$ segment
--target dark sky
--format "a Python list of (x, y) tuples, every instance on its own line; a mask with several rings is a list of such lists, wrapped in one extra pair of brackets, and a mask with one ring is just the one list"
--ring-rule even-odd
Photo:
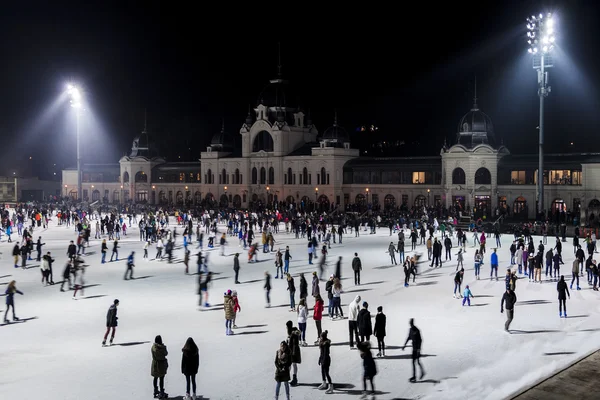
[(525, 48), (525, 17), (534, 13), (553, 11), (559, 23), (554, 67), (550, 72), (551, 95), (546, 102), (546, 151), (599, 151), (594, 139), (600, 120), (598, 93), (600, 33), (597, 1), (571, 1), (559, 2), (517, 1), (461, 3), (452, 2), (442, 8), (426, 3), (412, 8), (368, 9), (365, 2), (358, 8), (307, 8), (289, 3), (253, 4), (246, 10), (232, 4), (218, 11), (166, 3), (89, 2), (36, 7), (30, 3), (22, 10), (4, 6), (0, 20), (2, 71), (0, 75), (0, 137), (3, 141), (0, 173), (47, 173), (56, 168), (75, 165), (75, 128), (72, 111), (66, 103), (56, 105), (68, 80), (82, 85), (88, 105), (82, 128), (84, 159), (95, 162), (115, 162), (130, 149), (132, 139), (142, 130), (147, 109), (149, 132), (170, 160), (197, 159), (214, 133), (219, 132), (223, 118), (227, 130), (237, 135), (251, 103), (253, 107), (264, 85), (277, 74), (278, 46), (281, 42), (282, 73), (290, 82), (289, 103), (297, 103), (310, 112), (320, 132), (330, 126), (336, 109), (339, 123), (352, 133), (355, 144), (375, 136), (355, 133), (356, 126), (373, 123), (380, 127), (377, 138), (421, 143), (419, 152), (437, 154), (445, 138), (452, 144), (459, 120), (471, 107), (476, 76), (479, 107), (493, 119), (497, 134), (514, 153), (537, 152), (538, 101), (535, 74)]

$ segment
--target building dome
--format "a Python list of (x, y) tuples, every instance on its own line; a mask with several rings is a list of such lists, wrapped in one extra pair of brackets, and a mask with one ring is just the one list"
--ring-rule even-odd
[(457, 143), (469, 147), (473, 147), (482, 144), (487, 144), (491, 146), (495, 146), (495, 136), (493, 124), (490, 117), (478, 108), (477, 104), (474, 104), (470, 111), (463, 116), (459, 122), (457, 134)]
[(338, 144), (343, 145), (343, 143), (349, 143), (350, 139), (348, 134), (346, 130), (342, 127), (338, 125), (337, 120), (337, 116), (336, 114), (333, 125), (324, 131), (322, 135), (320, 136), (319, 140), (327, 142), (331, 144)]
[(226, 132), (224, 128), (224, 122), (223, 122), (221, 131), (217, 133), (212, 137), (210, 145), (213, 149), (233, 149), (234, 145), (234, 141), (233, 137)]

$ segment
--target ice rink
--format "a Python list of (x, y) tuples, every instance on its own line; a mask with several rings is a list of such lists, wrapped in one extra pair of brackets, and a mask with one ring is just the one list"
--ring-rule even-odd
[[(264, 270), (275, 276), (274, 254), (258, 253), (259, 263), (247, 264), (247, 252), (239, 247), (237, 238), (229, 238), (225, 256), (220, 256), (218, 249), (210, 250), (209, 267), (216, 275), (210, 293), (211, 308), (199, 308), (197, 275), (184, 275), (182, 239), (178, 236), (175, 263), (142, 260), (143, 248), (136, 225), (120, 243), (120, 261), (100, 264), (100, 241), (91, 239), (85, 258), (87, 265), (85, 295), (72, 301), (72, 292), (59, 292), (59, 285), (43, 287), (38, 262), (28, 261), (27, 270), (12, 267), (12, 244), (2, 235), (0, 280), (3, 294), (7, 283), (13, 278), (24, 295), (15, 295), (17, 316), (25, 322), (0, 326), (0, 398), (9, 399), (79, 400), (84, 399), (153, 399), (150, 349), (155, 336), (160, 334), (169, 351), (169, 368), (164, 385), (171, 398), (181, 399), (185, 392), (185, 379), (181, 372), (181, 350), (187, 337), (193, 336), (201, 351), (197, 394), (204, 399), (272, 399), (274, 395), (274, 358), (280, 342), (286, 338), (286, 320), (297, 323), (296, 314), (290, 312), (286, 280), (272, 279), (271, 308), (265, 308)], [(358, 294), (368, 303), (373, 317), (381, 304), (387, 317), (386, 358), (376, 360), (378, 371), (375, 381), (378, 399), (502, 399), (599, 347), (600, 329), (598, 294), (589, 289), (585, 277), (581, 282), (582, 291), (573, 291), (567, 304), (569, 319), (559, 319), (556, 282), (531, 283), (525, 278), (517, 281), (517, 302), (511, 335), (504, 332), (505, 315), (499, 312), (512, 236), (503, 235), (500, 253), (499, 281), (474, 280), (472, 234), (465, 257), (465, 280), (475, 296), (468, 308), (452, 297), (455, 261), (444, 263), (442, 268), (432, 269), (422, 261), (416, 283), (404, 288), (402, 265), (392, 266), (386, 251), (391, 239), (397, 243), (397, 234), (390, 238), (388, 229), (379, 229), (375, 235), (362, 231), (359, 239), (348, 233), (341, 244), (331, 244), (328, 275), (332, 273), (338, 256), (343, 256), (343, 309), (346, 316), (349, 302)], [(322, 328), (330, 331), (334, 398), (358, 398), (362, 391), (362, 362), (358, 351), (348, 349), (348, 320), (331, 321), (324, 315)], [(298, 370), (299, 386), (291, 388), (291, 399), (315, 400), (332, 397), (316, 389), (321, 380), (314, 320), (308, 319), (306, 341), (311, 345), (302, 349), (302, 362)], [(55, 218), (47, 231), (38, 227), (32, 235), (46, 243), (42, 252), (51, 251), (54, 257), (54, 281), (60, 283), (69, 241), (77, 238), (73, 227), (57, 226)], [(275, 248), (289, 245), (293, 259), (290, 266), (299, 290), (298, 273), (305, 272), (309, 285), (309, 305), (311, 309), (310, 278), (317, 265), (309, 266), (305, 241), (285, 232), (275, 235)], [(411, 372), (410, 348), (401, 350), (413, 317), (423, 336), (422, 362), (427, 374), (422, 382), (408, 383)], [(228, 288), (237, 290), (242, 311), (238, 314), (234, 336), (225, 336), (223, 294)], [(120, 299), (118, 332), (113, 347), (101, 347), (107, 310), (115, 298)], [(362, 285), (354, 287), (350, 262), (355, 250), (363, 260)], [(571, 239), (564, 243), (562, 273), (570, 279), (573, 254)], [(123, 281), (126, 257), (133, 249), (136, 253), (135, 281)], [(241, 252), (240, 285), (233, 285), (233, 253)], [(495, 239), (490, 238), (481, 277), (489, 277), (489, 255)], [(196, 241), (192, 245), (191, 272), (196, 272)], [(327, 305), (326, 295), (324, 281), (319, 287)], [(376, 338), (371, 338), (376, 355)], [(554, 245), (555, 238), (548, 238), (549, 245)], [(151, 259), (157, 251), (150, 247)]]

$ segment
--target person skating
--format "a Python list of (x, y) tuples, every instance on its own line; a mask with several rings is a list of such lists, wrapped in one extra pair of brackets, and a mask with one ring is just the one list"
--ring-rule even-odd
[(315, 321), (315, 325), (317, 330), (317, 339), (314, 344), (318, 346), (322, 331), (322, 318), (324, 307), (324, 301), (318, 293), (315, 297), (315, 304), (313, 308), (313, 320)]
[[(168, 398), (168, 394), (164, 390), (164, 377), (167, 375), (168, 363), (166, 356), (168, 355), (167, 347), (163, 343), (161, 335), (157, 335), (151, 350), (152, 359), (151, 368), (151, 375), (153, 378), (154, 394), (154, 398), (163, 399)], [(158, 390), (160, 385), (160, 391)]]
[(266, 303), (265, 307), (268, 308), (270, 307), (270, 301), (271, 281), (271, 275), (267, 272), (269, 271), (265, 271), (265, 282), (263, 288), (265, 290), (266, 298)]
[(71, 279), (71, 275), (73, 259), (69, 259), (67, 262), (63, 271), (63, 280), (61, 283), (60, 291), (62, 292), (66, 291), (63, 288), (66, 282), (67, 284), (68, 282), (68, 289), (72, 289)]
[(16, 281), (12, 280), (8, 285), (5, 291), (6, 299), (6, 307), (4, 319), (4, 323), (9, 323), (7, 316), (8, 316), (9, 309), (13, 308), (12, 309), (13, 321), (19, 321), (19, 318), (17, 318), (15, 313), (14, 298), (14, 294), (17, 293), (23, 296), (23, 292), (16, 288)]
[(418, 365), (421, 371), (420, 379), (422, 380), (425, 375), (425, 372), (422, 365), (420, 360), (421, 354), (422, 343), (422, 339), (420, 331), (414, 324), (414, 320), (412, 317), (409, 322), (410, 328), (408, 335), (402, 350), (404, 350), (408, 342), (412, 340), (412, 377), (408, 380), (413, 383), (416, 382), (416, 365)]
[(580, 264), (579, 260), (575, 259), (572, 264), (572, 280), (570, 285), (570, 289), (573, 289), (573, 283), (577, 282), (576, 283), (576, 290), (581, 290), (580, 286), (579, 285), (579, 264)]
[(308, 314), (308, 309), (306, 303), (306, 298), (301, 298), (298, 305), (297, 312), (297, 318), (298, 326), (300, 330), (301, 334), (300, 343), (303, 346), (307, 346), (305, 339)]
[(371, 315), (368, 309), (368, 304), (366, 301), (362, 303), (362, 309), (359, 311), (357, 321), (360, 338), (360, 342), (368, 342), (372, 334), (372, 330)]
[(385, 341), (384, 341), (386, 334), (386, 316), (383, 312), (382, 306), (378, 306), (377, 310), (377, 314), (375, 318), (375, 324), (373, 332), (374, 336), (377, 338), (378, 346), (378, 350), (377, 357), (385, 357)]
[[(181, 373), (186, 377), (186, 395), (184, 400), (196, 400), (196, 377), (199, 367), (199, 350), (193, 339), (190, 336), (182, 349)], [(190, 393), (190, 381), (192, 388), (191, 386), (192, 391)]]
[(308, 292), (307, 286), (307, 282), (304, 276), (304, 273), (300, 273), (300, 300), (302, 299), (306, 299)]
[(318, 361), (318, 365), (321, 367), (322, 383), (317, 389), (322, 390), (328, 389), (325, 393), (329, 394), (333, 394), (333, 387), (332, 380), (329, 373), (331, 363), (330, 350), (331, 342), (328, 338), (328, 331), (326, 330), (320, 334), (320, 339), (318, 342), (320, 353)]
[[(126, 265), (127, 265), (126, 271), (124, 276), (124, 280), (133, 279), (134, 279), (133, 275), (134, 261), (134, 257), (135, 253), (133, 250), (130, 255), (128, 257)], [(129, 277), (128, 279), (128, 275), (129, 273)]]
[(354, 339), (358, 345), (359, 342), (358, 329), (357, 318), (358, 320), (358, 314), (360, 310), (360, 306), (361, 296), (357, 295), (353, 301), (349, 305), (348, 319), (349, 331), (349, 341), (350, 349), (354, 349)]
[(226, 335), (233, 335), (232, 327), (233, 321), (235, 317), (234, 307), (234, 303), (232, 297), (232, 290), (228, 290), (224, 295), (224, 303), (223, 301), (224, 307), (225, 317)]
[(298, 364), (302, 363), (301, 362), (301, 358), (300, 339), (301, 334), (300, 330), (296, 327), (294, 327), (292, 321), (287, 321), (286, 324), (288, 339), (287, 339), (289, 347), (291, 353), (292, 379), (290, 383), (291, 386), (297, 386), (298, 382), (297, 377)]
[(497, 249), (493, 247), (493, 251), (490, 257), (491, 270), (490, 271), (490, 280), (492, 280), (492, 277), (495, 276), (497, 282), (498, 280), (498, 260)]
[(468, 284), (465, 288), (465, 289), (463, 292), (463, 297), (462, 306), (466, 305), (464, 304), (467, 303), (469, 307), (470, 305), (470, 298), (474, 298), (474, 296), (471, 291), (469, 287), (469, 285)]
[(557, 288), (559, 304), (559, 317), (563, 318), (563, 309), (564, 311), (564, 318), (567, 318), (566, 299), (568, 295), (570, 300), (570, 293), (564, 278), (564, 275), (561, 275), (559, 282), (557, 284)]
[(464, 269), (459, 270), (461, 271), (456, 272), (454, 279), (454, 285), (455, 283), (453, 297), (457, 299), (457, 291), (460, 298), (461, 294), (461, 285), (463, 280), (464, 270)]
[(232, 290), (232, 298), (234, 305), (234, 315), (232, 324), (234, 329), (237, 329), (236, 320), (238, 311), (239, 312), (241, 312), (241, 307), (239, 303), (239, 300), (238, 295), (236, 290)]
[(360, 356), (363, 360), (363, 393), (360, 399), (366, 399), (368, 395), (367, 388), (367, 381), (369, 381), (371, 386), (371, 392), (372, 396), (375, 396), (374, 378), (377, 373), (376, 365), (371, 352), (370, 346), (368, 342), (363, 342), (356, 345), (360, 352)]
[(106, 345), (106, 341), (110, 331), (112, 330), (110, 341), (110, 345), (112, 345), (115, 336), (116, 330), (118, 323), (117, 308), (119, 304), (119, 300), (115, 299), (113, 303), (109, 308), (106, 319), (106, 327), (107, 327), (102, 344), (104, 346)]
[(290, 306), (290, 311), (292, 312), (296, 311), (295, 306), (295, 291), (296, 291), (293, 277), (288, 273), (287, 276), (287, 281), (288, 285), (287, 290), (289, 292)]
[(505, 331), (510, 333), (509, 328), (514, 316), (514, 306), (517, 301), (516, 294), (511, 289), (507, 289), (503, 295), (501, 302), (501, 313), (503, 313), (506, 307), (506, 316), (507, 318), (505, 324)]
[(355, 285), (360, 285), (360, 276), (362, 268), (362, 263), (360, 258), (359, 258), (357, 253), (354, 253), (354, 257), (352, 261), (352, 267), (354, 274)]
[(236, 284), (240, 284), (239, 279), (238, 281), (240, 267), (239, 258), (239, 253), (235, 253), (233, 261), (233, 268), (235, 275), (234, 283)]
[(291, 352), (288, 345), (287, 341), (282, 341), (278, 350), (276, 354), (274, 363), (276, 368), (275, 373), (276, 386), (275, 389), (275, 400), (279, 399), (280, 388), (282, 383), (284, 384), (286, 395), (286, 399), (289, 400), (290, 398), (290, 390), (289, 386), (290, 376), (290, 367), (292, 363), (292, 359)]

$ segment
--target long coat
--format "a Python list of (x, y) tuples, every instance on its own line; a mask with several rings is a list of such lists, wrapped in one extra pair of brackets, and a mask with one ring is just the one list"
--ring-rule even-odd
[(358, 324), (358, 330), (360, 335), (369, 336), (372, 334), (372, 326), (370, 313), (365, 307), (359, 311), (357, 320)]
[(381, 313), (378, 313), (375, 318), (374, 335), (378, 338), (382, 338), (386, 336), (386, 318), (385, 314)]
[(199, 364), (199, 355), (197, 351), (193, 352), (189, 350), (182, 350), (182, 357), (181, 368), (182, 374), (188, 376), (192, 376), (198, 374)]
[(151, 350), (152, 354), (151, 376), (156, 377), (163, 377), (167, 374), (168, 364), (166, 357), (169, 354), (165, 345), (161, 344), (154, 343)]
[(292, 333), (288, 337), (288, 345), (290, 349), (291, 353), (292, 362), (299, 364), (301, 363), (301, 350), (299, 344), (300, 332), (297, 328), (293, 328)]
[(286, 382), (290, 381), (290, 367), (292, 362), (291, 355), (288, 348), (285, 352), (281, 352), (281, 350), (276, 351), (275, 362), (276, 369), (275, 374), (275, 380), (278, 382)]
[(232, 295), (225, 295), (224, 298), (224, 304), (225, 318), (228, 320), (233, 320), (235, 317), (234, 306), (234, 302), (231, 296)]

